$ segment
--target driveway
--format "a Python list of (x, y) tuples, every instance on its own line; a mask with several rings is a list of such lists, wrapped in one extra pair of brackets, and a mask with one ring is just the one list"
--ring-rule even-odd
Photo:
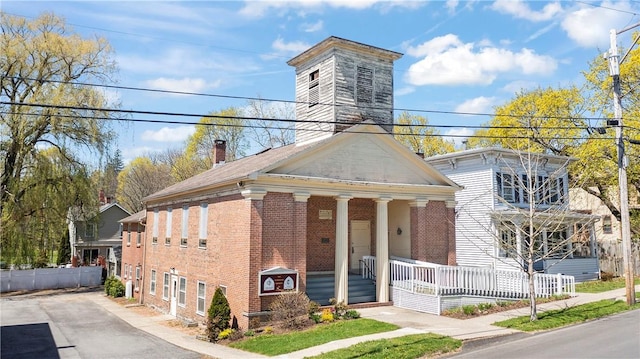
[(0, 302), (1, 345), (0, 349), (1, 359), (32, 358), (190, 358), (204, 358), (201, 354), (183, 349), (135, 328), (81, 295), (67, 294), (54, 294), (56, 295), (1, 297)]

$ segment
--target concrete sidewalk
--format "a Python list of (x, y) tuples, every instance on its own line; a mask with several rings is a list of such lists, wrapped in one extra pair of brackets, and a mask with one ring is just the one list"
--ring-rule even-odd
[[(419, 333), (432, 333), (444, 335), (463, 340), (469, 340), (491, 338), (520, 332), (515, 330), (492, 326), (494, 322), (529, 314), (529, 308), (522, 308), (478, 317), (464, 320), (423, 313), (391, 306), (358, 309), (363, 318), (369, 318), (398, 325), (401, 329), (394, 331), (335, 341), (318, 346), (279, 356), (283, 359), (294, 359), (303, 358), (351, 346), (360, 342), (381, 339), (390, 338)], [(105, 297), (104, 292), (85, 293), (88, 298), (135, 327), (180, 347), (214, 358), (266, 358), (266, 356), (246, 352), (228, 347), (199, 340), (180, 331), (161, 324), (158, 322), (173, 319), (173, 317), (166, 315), (146, 317), (120, 305)], [(538, 313), (547, 310), (564, 308), (605, 299), (620, 299), (625, 300), (625, 288), (596, 294), (579, 293), (577, 297), (538, 305)], [(636, 291), (640, 291), (640, 286), (636, 286)]]

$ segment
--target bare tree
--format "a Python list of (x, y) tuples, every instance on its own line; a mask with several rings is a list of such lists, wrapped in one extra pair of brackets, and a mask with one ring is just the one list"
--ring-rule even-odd
[[(458, 261), (463, 265), (490, 265), (497, 269), (511, 269), (525, 273), (528, 280), (528, 294), (530, 302), (530, 317), (532, 321), (537, 319), (536, 298), (540, 291), (536, 286), (536, 274), (543, 272), (553, 272), (552, 268), (562, 262), (580, 256), (591, 257), (590, 265), (597, 266), (592, 229), (594, 216), (569, 211), (568, 178), (567, 168), (572, 159), (568, 157), (500, 149), (486, 149), (477, 155), (477, 162), (457, 163), (462, 161), (446, 157), (448, 161), (441, 161), (438, 167), (453, 180), (465, 187), (457, 196), (456, 222)], [(483, 166), (477, 166), (482, 159)], [(481, 152), (473, 149), (470, 153)]]
[(265, 100), (249, 100), (245, 111), (247, 116), (252, 118), (250, 129), (252, 139), (255, 143), (264, 148), (273, 148), (287, 145), (295, 142), (295, 108), (293, 104), (289, 103), (265, 101)]

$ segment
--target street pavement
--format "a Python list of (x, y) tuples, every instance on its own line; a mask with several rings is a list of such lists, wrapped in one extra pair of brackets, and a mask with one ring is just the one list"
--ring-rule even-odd
[[(486, 315), (464, 320), (423, 313), (391, 306), (364, 308), (358, 310), (363, 318), (369, 318), (398, 325), (400, 329), (393, 331), (340, 340), (276, 357), (283, 359), (297, 359), (351, 346), (360, 342), (401, 336), (420, 333), (436, 333), (471, 342), (479, 340), (492, 340), (520, 332), (516, 330), (493, 326), (494, 322), (529, 314), (529, 308), (524, 308)], [(266, 356), (246, 352), (225, 346), (200, 340), (177, 329), (159, 323), (173, 318), (166, 315), (144, 316), (111, 300), (102, 293), (97, 291), (78, 294), (91, 301), (138, 329), (142, 330), (167, 342), (191, 351), (213, 358), (266, 358)], [(596, 294), (581, 293), (572, 298), (538, 305), (538, 312), (553, 309), (559, 309), (606, 299), (624, 299), (625, 288)], [(640, 286), (636, 286), (636, 291), (640, 290)]]

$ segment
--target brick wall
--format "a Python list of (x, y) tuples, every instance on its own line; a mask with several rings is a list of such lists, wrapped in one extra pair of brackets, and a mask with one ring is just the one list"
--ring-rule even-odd
[[(121, 280), (125, 286), (127, 281), (131, 280), (133, 289), (132, 294), (134, 298), (139, 299), (142, 288), (144, 277), (142, 270), (142, 266), (144, 258), (143, 254), (145, 234), (145, 227), (138, 223), (123, 223), (122, 247), (121, 260)], [(136, 269), (139, 265), (141, 269), (139, 278), (136, 282)], [(139, 232), (141, 241), (140, 245), (137, 244), (137, 238)], [(128, 240), (130, 234), (130, 243)], [(125, 278), (125, 274), (129, 275)]]
[(445, 202), (441, 201), (429, 201), (425, 207), (411, 207), (410, 211), (411, 219), (411, 248), (412, 258), (418, 260), (441, 264), (455, 264), (455, 231), (454, 227), (455, 215), (453, 208), (447, 208)]

